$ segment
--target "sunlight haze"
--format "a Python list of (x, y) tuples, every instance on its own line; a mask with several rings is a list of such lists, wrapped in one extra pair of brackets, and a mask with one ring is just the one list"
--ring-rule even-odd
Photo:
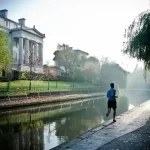
[(122, 56), (121, 50), (123, 41), (123, 35), (125, 30), (130, 24), (137, 15), (141, 12), (148, 9), (149, 5), (149, 0), (85, 0), (28, 0), (24, 1), (18, 0), (0, 0), (0, 9), (8, 9), (8, 18), (12, 20), (18, 21), (19, 18), (26, 18), (26, 26), (32, 27), (34, 25), (41, 32), (46, 34), (46, 37), (44, 41), (44, 64), (48, 61), (53, 65), (53, 54), (56, 49), (58, 43), (63, 43), (68, 44), (75, 49), (80, 49), (87, 52), (91, 55), (100, 58), (101, 56), (105, 56), (110, 58), (120, 64), (121, 66), (129, 71), (133, 70), (136, 64), (136, 60), (130, 60), (126, 57)]

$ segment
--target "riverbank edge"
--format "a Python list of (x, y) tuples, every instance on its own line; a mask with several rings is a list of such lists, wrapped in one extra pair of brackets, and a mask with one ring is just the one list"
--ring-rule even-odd
[[(84, 132), (79, 135), (74, 139), (70, 141), (63, 143), (51, 149), (52, 150), (72, 150), (83, 149), (83, 147), (88, 150), (91, 149), (91, 146), (87, 146), (89, 141), (90, 141), (90, 145), (92, 145), (92, 141), (97, 140), (97, 136), (98, 136), (99, 140), (97, 141), (99, 142), (101, 146), (100, 147), (122, 136), (132, 132), (142, 127), (146, 124), (150, 117), (150, 104), (150, 100), (147, 101), (131, 109), (116, 117), (117, 122), (113, 124), (112, 119), (105, 122), (95, 127)], [(123, 131), (120, 125), (122, 120), (124, 124), (125, 119), (129, 123), (125, 123), (127, 129), (128, 128), (130, 129), (127, 131)], [(114, 135), (114, 139), (110, 140), (108, 140), (108, 142), (106, 142), (107, 140), (105, 139), (107, 135), (112, 136), (108, 134), (111, 133), (112, 131)], [(138, 116), (137, 114), (138, 110), (140, 110), (144, 108), (146, 110), (141, 113), (139, 113), (140, 115)], [(137, 115), (138, 117), (136, 117), (133, 119), (129, 117), (129, 114), (131, 113), (136, 116)], [(119, 125), (121, 129), (117, 130), (117, 133), (116, 131), (116, 127), (118, 128), (118, 124)], [(98, 146), (97, 149), (93, 144), (93, 149), (97, 150)], [(104, 143), (100, 141), (101, 137), (103, 141), (104, 139)], [(120, 130), (123, 133), (119, 133), (119, 131)], [(82, 143), (81, 145), (82, 141), (84, 141), (83, 146)], [(99, 131), (99, 135), (97, 135), (97, 131), (98, 133)], [(90, 136), (94, 136), (95, 140), (94, 138)], [(117, 135), (118, 133), (121, 135)], [(110, 138), (108, 137), (107, 137), (108, 139)], [(86, 143), (85, 141), (86, 138)], [(148, 106), (149, 108), (147, 108)], [(117, 123), (117, 126), (116, 124)]]
[(80, 99), (80, 100), (83, 99), (98, 97), (102, 97), (106, 95), (103, 93), (92, 93), (90, 94), (76, 94), (57, 96), (51, 96), (45, 97), (47, 96), (36, 98), (32, 98), (17, 100), (13, 100), (1, 101), (0, 104), (0, 109), (7, 109), (11, 108), (24, 107), (36, 105), (39, 105), (51, 103), (57, 103), (69, 101), (72, 101)]

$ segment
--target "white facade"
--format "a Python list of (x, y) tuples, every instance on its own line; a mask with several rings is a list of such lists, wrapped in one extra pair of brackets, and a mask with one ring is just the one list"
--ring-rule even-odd
[(13, 60), (12, 66), (12, 70), (15, 70), (21, 72), (26, 71), (30, 71), (32, 68), (32, 71), (38, 73), (42, 73), (43, 71), (43, 39), (45, 38), (45, 34), (40, 33), (35, 27), (35, 25), (33, 28), (29, 28), (25, 26), (25, 20), (23, 17), (21, 20), (20, 18), (18, 23), (7, 18), (8, 11), (6, 10), (0, 10), (0, 30), (2, 30), (8, 33), (9, 35), (9, 42), (11, 45), (11, 52)]

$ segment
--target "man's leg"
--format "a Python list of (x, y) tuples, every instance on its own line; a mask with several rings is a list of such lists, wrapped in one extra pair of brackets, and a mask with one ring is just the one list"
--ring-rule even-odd
[(117, 108), (113, 109), (113, 121), (116, 122), (115, 118), (116, 114), (116, 109)]
[(111, 108), (108, 108), (108, 111), (106, 115), (108, 117), (111, 111)]
[(112, 103), (109, 99), (108, 101), (108, 111), (106, 115), (106, 117), (108, 117), (110, 112), (111, 112), (111, 109), (112, 105), (111, 107)]

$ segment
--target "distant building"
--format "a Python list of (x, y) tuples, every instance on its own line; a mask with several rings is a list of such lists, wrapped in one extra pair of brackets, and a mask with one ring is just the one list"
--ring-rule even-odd
[(85, 58), (90, 54), (88, 53), (78, 49), (73, 50), (78, 54), (78, 58), (81, 59), (84, 57)]
[(9, 35), (9, 42), (11, 45), (11, 51), (13, 59), (12, 69), (15, 77), (20, 72), (28, 71), (30, 70), (30, 66), (32, 63), (33, 70), (34, 72), (39, 73), (43, 72), (43, 39), (45, 38), (45, 34), (40, 33), (35, 27), (31, 28), (25, 26), (25, 20), (27, 20), (23, 18), (19, 19), (18, 18), (18, 22), (16, 22), (10, 19), (8, 19), (8, 10), (4, 9), (5, 10), (0, 10), (0, 30), (2, 30), (8, 33)]

